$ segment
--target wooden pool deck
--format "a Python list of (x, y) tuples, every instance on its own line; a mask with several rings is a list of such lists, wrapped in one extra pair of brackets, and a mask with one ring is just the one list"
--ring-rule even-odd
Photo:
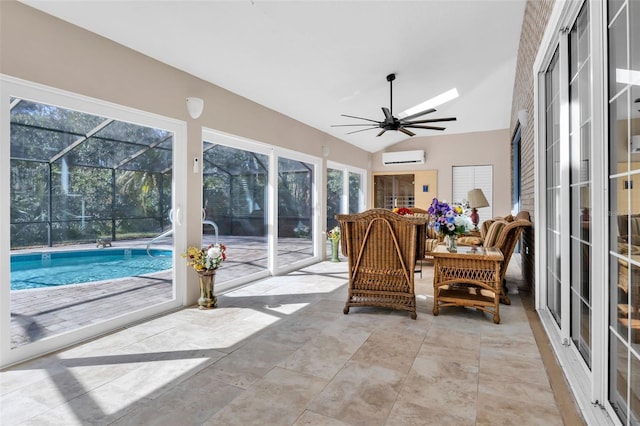
[[(124, 278), (98, 282), (25, 290), (11, 291), (11, 347), (14, 348), (37, 340), (96, 323), (173, 299), (172, 271), (169, 270), (150, 275)], [(228, 259), (216, 273), (216, 283), (221, 283), (267, 269), (267, 245), (266, 238), (249, 237), (232, 237), (220, 236), (220, 241), (227, 246)], [(279, 240), (278, 262), (288, 264), (311, 256), (311, 241), (291, 238)], [(29, 250), (33, 252), (87, 249), (95, 249), (94, 243), (70, 246)], [(113, 241), (113, 247), (140, 248), (146, 247), (149, 240)], [(167, 246), (155, 245), (152, 248), (167, 248)]]

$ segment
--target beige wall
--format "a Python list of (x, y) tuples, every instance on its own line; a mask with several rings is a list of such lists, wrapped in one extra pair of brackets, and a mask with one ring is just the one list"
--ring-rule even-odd
[[(422, 165), (402, 165), (386, 166), (382, 164), (382, 151), (375, 153), (372, 158), (372, 173), (389, 174), (395, 172), (419, 172), (428, 170), (437, 172), (437, 189), (435, 195), (429, 187), (431, 197), (426, 205), (420, 205), (416, 198), (416, 207), (427, 208), (433, 196), (450, 201), (452, 200), (452, 166), (462, 166), (493, 165), (493, 200), (491, 200), (494, 215), (508, 215), (511, 211), (511, 168), (510, 139), (508, 129), (474, 133), (420, 137), (416, 136), (387, 149), (385, 152), (415, 150), (426, 150), (426, 162)], [(420, 183), (420, 192), (422, 187)]]
[(0, 4), (0, 72), (15, 77), (177, 119), (193, 122), (188, 117), (185, 104), (186, 96), (196, 96), (205, 99), (204, 114), (194, 123), (199, 130), (203, 126), (320, 157), (324, 145), (330, 147), (328, 159), (350, 164), (366, 169), (369, 153), (281, 114), (101, 37), (12, 0), (2, 0)]
[[(535, 174), (535, 150), (534, 131), (536, 124), (534, 113), (534, 80), (533, 65), (545, 30), (555, 2), (554, 0), (528, 0), (526, 5), (519, 45), (512, 104), (510, 133), (514, 135), (519, 125), (518, 118), (518, 111), (526, 110), (528, 115), (527, 125), (522, 127), (521, 132), (521, 209), (529, 211), (534, 227), (536, 222), (535, 211), (535, 189), (537, 182)], [(526, 228), (522, 235), (521, 255), (523, 276), (525, 283), (533, 290), (535, 279), (535, 245), (533, 228)]]

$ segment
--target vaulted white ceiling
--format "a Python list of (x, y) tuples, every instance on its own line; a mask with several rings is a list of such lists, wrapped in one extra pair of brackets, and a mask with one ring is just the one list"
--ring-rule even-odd
[(364, 122), (339, 116), (345, 114), (380, 120), (384, 119), (381, 107), (389, 107), (389, 86), (386, 75), (396, 73), (393, 89), (393, 115), (455, 87), (461, 95), (423, 118), (457, 117), (457, 121), (442, 123), (446, 131), (414, 130), (418, 137), (509, 128), (517, 52), (526, 0), (330, 1), (268, 1), (264, 0), (208, 1), (149, 0), (145, 1), (103, 1), (21, 0), (26, 4), (79, 26), (259, 103), (373, 153), (408, 138), (404, 133), (391, 131), (377, 138), (377, 129), (345, 135), (356, 128), (330, 126)]

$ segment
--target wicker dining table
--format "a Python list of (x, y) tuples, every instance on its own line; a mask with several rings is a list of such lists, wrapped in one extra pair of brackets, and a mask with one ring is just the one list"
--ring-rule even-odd
[(434, 294), (433, 315), (438, 316), (440, 307), (456, 306), (471, 307), (492, 314), (494, 323), (500, 323), (499, 307), (502, 290), (500, 270), (503, 259), (503, 255), (498, 248), (473, 247), (459, 246), (456, 252), (449, 252), (444, 245), (438, 245), (432, 253), (434, 260)]

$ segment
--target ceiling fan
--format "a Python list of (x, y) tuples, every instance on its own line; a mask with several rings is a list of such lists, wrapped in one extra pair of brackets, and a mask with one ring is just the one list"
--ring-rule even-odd
[(392, 84), (396, 76), (392, 72), (386, 78), (390, 85), (390, 104), (389, 108), (381, 107), (385, 118), (383, 121), (379, 121), (367, 118), (343, 114), (340, 116), (368, 121), (370, 123), (358, 124), (346, 124), (332, 125), (331, 127), (369, 126), (365, 128), (346, 133), (350, 134), (379, 128), (382, 129), (377, 135), (379, 137), (387, 131), (399, 131), (404, 133), (409, 136), (415, 136), (415, 133), (408, 129), (426, 129), (444, 131), (444, 127), (425, 125), (428, 123), (433, 123), (445, 121), (455, 121), (456, 117), (450, 117), (434, 119), (414, 120), (417, 118), (427, 114), (433, 113), (437, 109), (431, 108), (409, 115), (400, 118), (393, 116), (393, 93)]

